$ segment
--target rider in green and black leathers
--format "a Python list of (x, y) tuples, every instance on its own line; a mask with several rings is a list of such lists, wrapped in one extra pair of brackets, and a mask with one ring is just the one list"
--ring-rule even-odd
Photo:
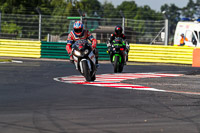
[[(126, 61), (128, 61), (128, 56), (129, 48), (129, 44), (127, 40), (126, 41), (126, 37), (122, 32), (123, 30), (121, 26), (116, 26), (115, 29), (115, 33), (111, 34), (110, 39), (107, 41), (108, 53), (111, 55), (109, 56), (112, 56), (112, 54), (110, 54), (111, 50), (112, 43), (115, 38), (118, 37), (122, 38), (125, 42), (126, 46), (125, 52), (126, 51), (127, 52)], [(112, 57), (111, 57), (110, 57), (111, 63), (112, 61)]]

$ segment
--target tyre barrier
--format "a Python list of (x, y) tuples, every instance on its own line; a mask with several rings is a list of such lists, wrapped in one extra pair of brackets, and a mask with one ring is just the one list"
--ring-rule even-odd
[[(200, 55), (200, 50), (194, 47), (169, 46), (158, 45), (154, 45), (130, 44), (129, 58), (128, 61), (139, 62), (145, 62), (164, 63), (185, 64), (193, 64), (193, 62), (198, 63), (200, 62)], [(14, 40), (0, 39), (0, 56), (24, 57), (35, 58), (50, 58), (65, 59), (69, 59), (69, 56), (66, 51), (65, 46), (66, 48), (66, 43), (62, 42), (47, 42), (19, 40)], [(100, 43), (96, 46), (99, 51), (99, 60), (109, 60), (109, 56), (106, 51), (107, 51), (107, 47), (105, 43)], [(194, 55), (193, 53), (194, 50)]]
[[(14, 40), (0, 39), (0, 56), (16, 57), (20, 57), (39, 58), (46, 58), (65, 59), (69, 59), (69, 56), (66, 50), (66, 43), (64, 42), (49, 42), (41, 41), (43, 42), (38, 41), (34, 41), (18, 40)], [(109, 60), (109, 56), (106, 51), (107, 51), (107, 47), (106, 44), (102, 43), (99, 43), (97, 47), (97, 48), (99, 51), (99, 60)]]
[(0, 56), (4, 56), (21, 57), (25, 57), (40, 58), (41, 56), (41, 42), (39, 41), (34, 41), (18, 40), (14, 40), (0, 39)]
[(134, 44), (130, 44), (129, 61), (142, 62), (147, 62), (162, 63), (166, 63), (185, 64), (192, 64), (193, 60), (193, 53), (194, 47), (190, 47), (172, 46), (154, 45), (148, 45)]
[[(42, 42), (41, 45), (41, 58), (54, 58), (65, 59), (69, 59), (69, 56), (66, 50), (66, 43), (62, 42)], [(97, 48), (99, 52), (99, 60), (109, 60), (109, 56), (106, 51), (107, 51), (107, 47), (106, 44), (102, 43), (99, 43), (97, 46)]]
[(42, 41), (41, 44), (41, 58), (49, 58), (64, 59), (69, 59), (68, 53), (67, 52), (65, 48), (66, 47), (66, 43), (62, 42), (46, 42)]

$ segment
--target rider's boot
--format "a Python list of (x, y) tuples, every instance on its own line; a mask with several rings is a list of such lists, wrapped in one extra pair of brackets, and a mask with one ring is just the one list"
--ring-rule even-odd
[(70, 59), (70, 63), (74, 64), (74, 60), (71, 54)]
[(100, 66), (98, 62), (98, 57), (96, 57), (96, 68), (98, 69)]
[(100, 66), (98, 62), (98, 49), (94, 49), (93, 51), (96, 57), (96, 68), (98, 69)]
[(127, 64), (126, 62), (128, 61), (128, 56), (127, 52), (125, 52), (124, 59), (124, 65), (128, 65)]
[(128, 60), (128, 53), (126, 56), (126, 63)]
[(125, 56), (125, 62), (129, 61), (128, 60), (128, 56), (129, 50), (127, 48)]

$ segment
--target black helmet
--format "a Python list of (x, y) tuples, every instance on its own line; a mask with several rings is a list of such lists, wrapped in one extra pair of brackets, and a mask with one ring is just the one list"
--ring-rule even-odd
[(121, 35), (122, 33), (122, 27), (121, 26), (117, 26), (116, 25), (115, 30), (116, 35)]

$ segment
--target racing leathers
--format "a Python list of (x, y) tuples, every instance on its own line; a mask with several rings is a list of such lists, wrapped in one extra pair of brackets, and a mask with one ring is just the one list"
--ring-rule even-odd
[[(110, 54), (110, 55), (111, 56), (110, 51), (111, 52), (112, 43), (115, 38), (118, 37), (122, 38), (125, 42), (126, 46), (126, 49), (125, 50), (127, 54), (126, 57), (126, 61), (128, 61), (128, 54), (130, 47), (129, 48), (129, 43), (126, 39), (126, 37), (123, 33), (119, 35), (118, 35), (115, 33), (111, 34), (111, 35), (108, 41), (107, 42), (108, 53)], [(110, 57), (111, 62), (112, 62), (112, 57), (111, 57)]]
[(80, 36), (76, 35), (74, 31), (71, 31), (68, 35), (66, 49), (68, 53), (70, 56), (70, 62), (74, 63), (73, 62), (72, 52), (72, 48), (71, 48), (74, 43), (78, 40), (90, 40), (92, 43), (93, 52), (94, 52), (96, 59), (96, 65), (98, 65), (98, 50), (96, 49), (97, 41), (93, 36), (88, 30), (83, 30), (82, 34)]

